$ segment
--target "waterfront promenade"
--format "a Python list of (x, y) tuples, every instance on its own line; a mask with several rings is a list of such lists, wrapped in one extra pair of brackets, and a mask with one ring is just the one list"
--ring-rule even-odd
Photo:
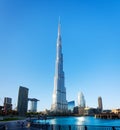
[(11, 121), (7, 122), (1, 123), (0, 124), (4, 124), (6, 126), (2, 128), (1, 126), (0, 130), (120, 130), (120, 126), (104, 126), (88, 125), (84, 125), (86, 126), (82, 125), (56, 125), (40, 124), (35, 124), (30, 127), (27, 126), (27, 124), (21, 125), (23, 121), (19, 122), (19, 123), (16, 121)]
[(38, 124), (34, 124), (33, 126), (32, 124), (32, 127), (39, 128), (41, 130), (120, 130), (120, 126), (103, 126), (89, 125), (51, 125), (45, 124), (47, 125), (43, 124), (45, 125)]
[(17, 121), (12, 121), (4, 122), (0, 122), (0, 127), (1, 125), (0, 130), (41, 130), (38, 128), (30, 127), (27, 121), (23, 120), (19, 120)]

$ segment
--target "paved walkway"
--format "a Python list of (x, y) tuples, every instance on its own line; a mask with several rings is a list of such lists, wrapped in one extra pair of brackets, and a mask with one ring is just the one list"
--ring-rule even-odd
[(0, 123), (1, 124), (5, 124), (6, 126), (6, 130), (39, 130), (41, 129), (29, 127), (29, 123), (26, 121), (24, 120), (20, 121), (22, 120), (18, 121), (12, 121)]

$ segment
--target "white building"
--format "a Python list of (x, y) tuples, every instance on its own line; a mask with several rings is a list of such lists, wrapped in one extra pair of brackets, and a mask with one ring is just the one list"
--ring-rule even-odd
[(78, 107), (85, 107), (85, 100), (84, 96), (82, 92), (79, 92), (78, 95)]
[(28, 99), (31, 103), (30, 112), (37, 112), (37, 103), (39, 100), (35, 98), (30, 98)]

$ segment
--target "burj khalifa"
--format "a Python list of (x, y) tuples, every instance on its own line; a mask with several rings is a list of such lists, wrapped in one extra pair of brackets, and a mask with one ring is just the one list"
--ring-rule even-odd
[(64, 113), (62, 112), (67, 112), (68, 108), (66, 97), (66, 90), (64, 81), (65, 77), (64, 78), (63, 63), (63, 59), (62, 48), (61, 37), (60, 22), (59, 20), (58, 29), (57, 44), (57, 48), (56, 61), (55, 70), (54, 83), (53, 98), (52, 96), (53, 100), (51, 108), (51, 111), (55, 112), (59, 112)]

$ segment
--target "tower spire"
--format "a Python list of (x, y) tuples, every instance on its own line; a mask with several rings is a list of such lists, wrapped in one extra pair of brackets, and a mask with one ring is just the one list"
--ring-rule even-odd
[(60, 17), (59, 15), (58, 27), (58, 36), (62, 35), (61, 34), (60, 29), (61, 28), (60, 25), (61, 25), (60, 22)]

